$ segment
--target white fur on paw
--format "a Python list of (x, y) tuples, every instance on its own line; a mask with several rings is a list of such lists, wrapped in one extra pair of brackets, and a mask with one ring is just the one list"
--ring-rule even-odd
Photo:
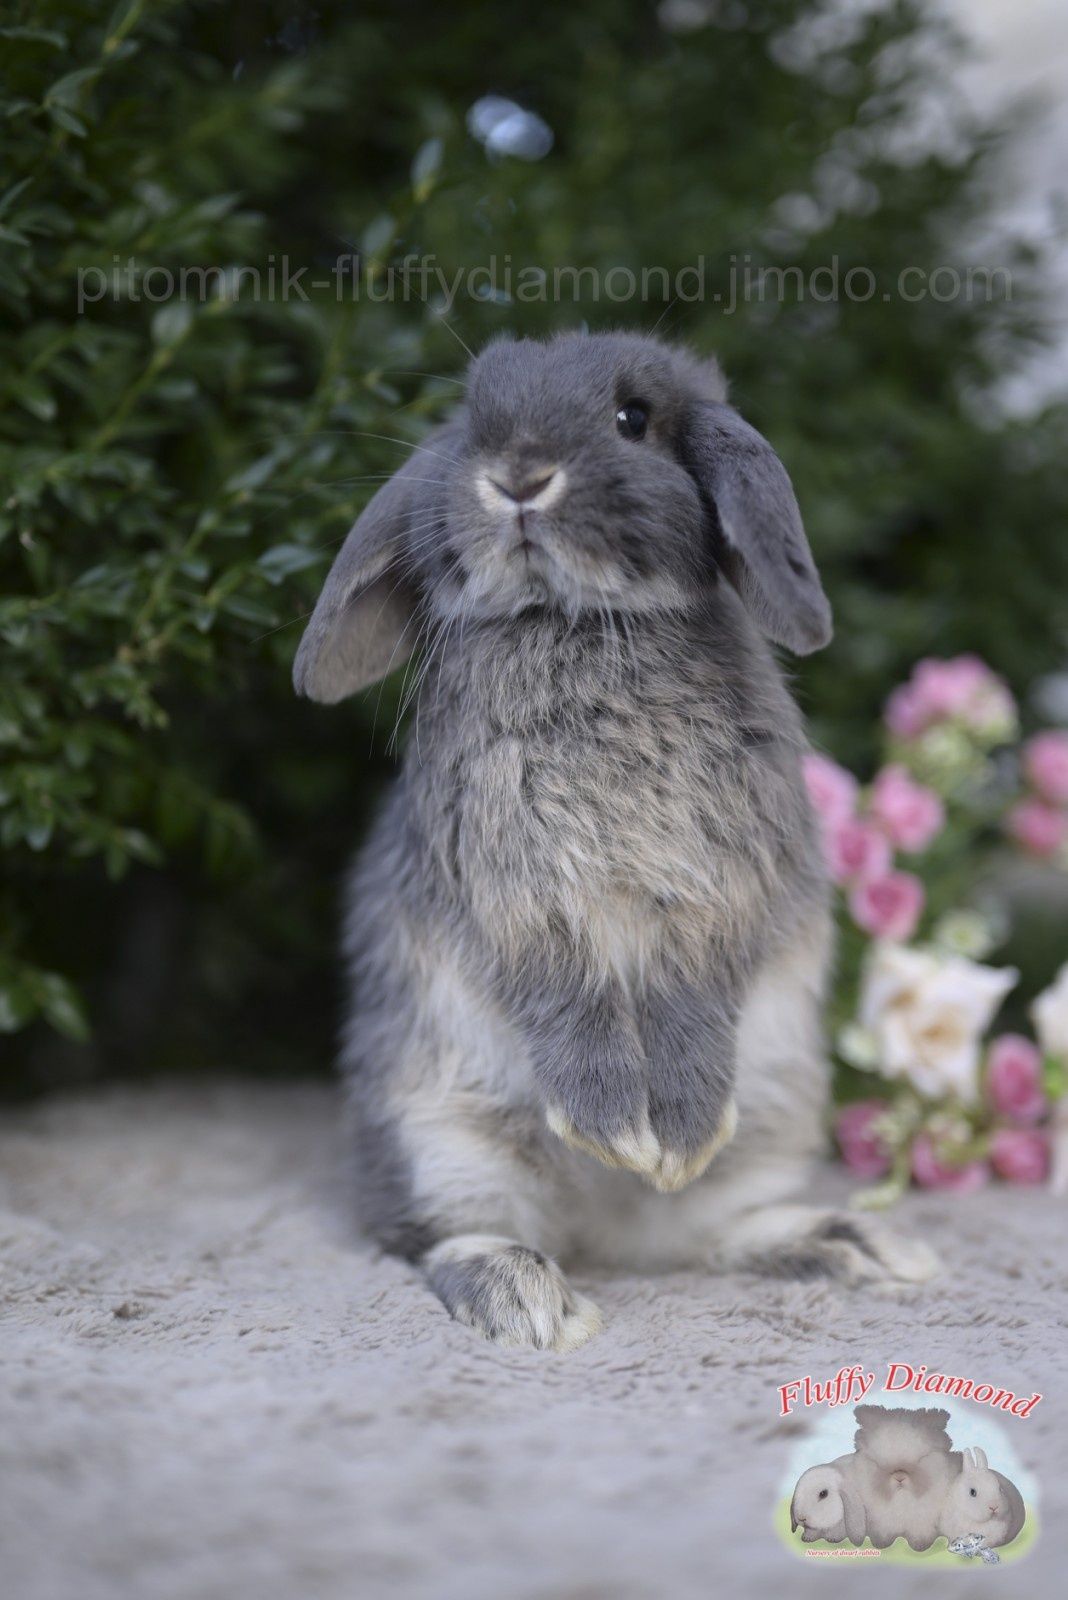
[(916, 1284), (926, 1282), (936, 1276), (941, 1269), (941, 1263), (936, 1253), (922, 1241), (887, 1230), (879, 1229), (877, 1239), (878, 1251), (893, 1279), (902, 1284)]
[(633, 1171), (654, 1181), (654, 1175), (658, 1172), (662, 1157), (661, 1146), (646, 1117), (642, 1125), (599, 1140), (594, 1140), (583, 1135), (563, 1110), (556, 1106), (549, 1106), (546, 1111), (546, 1122), (551, 1131), (569, 1147), (591, 1155), (606, 1165)]
[(602, 1327), (600, 1312), (592, 1302), (574, 1291), (556, 1263), (539, 1252), (500, 1237), (468, 1235), (444, 1241), (423, 1258), (428, 1278), (454, 1319), (480, 1332), (486, 1338), (501, 1345), (567, 1352), (577, 1349)]
[(593, 1301), (572, 1291), (572, 1309), (565, 1314), (552, 1348), (559, 1353), (568, 1353), (579, 1348), (603, 1328), (602, 1313)]
[(686, 1155), (670, 1150), (664, 1151), (657, 1170), (651, 1177), (654, 1186), (662, 1192), (675, 1192), (687, 1186), (701, 1176), (721, 1150), (734, 1138), (738, 1125), (737, 1103), (732, 1099), (725, 1109), (723, 1118), (714, 1138), (694, 1154)]
[(639, 1175), (661, 1192), (670, 1193), (680, 1190), (700, 1177), (719, 1153), (734, 1137), (738, 1124), (737, 1106), (732, 1098), (725, 1108), (720, 1126), (712, 1140), (695, 1152), (685, 1153), (667, 1149), (662, 1145), (646, 1117), (642, 1124), (598, 1142), (582, 1134), (563, 1110), (555, 1105), (546, 1109), (546, 1121), (551, 1131), (571, 1148), (591, 1155), (610, 1167), (620, 1167)]
[(867, 1219), (852, 1216), (830, 1217), (820, 1231), (825, 1247), (835, 1253), (842, 1278), (855, 1284), (864, 1284), (889, 1292), (928, 1281), (940, 1271), (940, 1262), (936, 1254), (923, 1242), (899, 1234)]

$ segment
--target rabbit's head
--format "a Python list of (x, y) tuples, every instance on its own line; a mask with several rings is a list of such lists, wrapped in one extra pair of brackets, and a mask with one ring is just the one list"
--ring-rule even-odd
[(567, 334), (546, 342), (495, 341), (473, 362), (464, 401), (454, 419), (435, 431), (373, 499), (356, 523), (330, 573), (294, 664), (297, 688), (317, 700), (337, 701), (403, 663), (415, 646), (422, 623), (519, 615), (533, 608), (553, 607), (574, 618), (586, 610), (632, 614), (688, 608), (725, 575), (768, 637), (801, 653), (818, 648), (830, 638), (830, 611), (814, 567), (790, 480), (772, 448), (727, 403), (719, 368), (648, 337)]
[(970, 1533), (982, 1534), (988, 1549), (1010, 1543), (1022, 1529), (1026, 1515), (1024, 1503), (1018, 1489), (1009, 1479), (989, 1468), (985, 1452), (977, 1448), (964, 1450), (962, 1470), (950, 1489), (942, 1514), (942, 1530), (951, 1542)]
[(802, 1529), (802, 1542), (812, 1542), (821, 1539), (836, 1543), (846, 1539), (858, 1547), (865, 1538), (865, 1518), (860, 1498), (839, 1468), (828, 1463), (808, 1468), (798, 1480), (791, 1502), (791, 1531)]

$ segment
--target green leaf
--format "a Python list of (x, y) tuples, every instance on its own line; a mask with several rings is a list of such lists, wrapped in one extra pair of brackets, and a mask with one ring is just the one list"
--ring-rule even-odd
[(365, 255), (375, 262), (384, 261), (388, 255), (389, 250), (395, 236), (396, 226), (394, 218), (387, 214), (381, 214), (374, 218), (365, 230), (361, 242), (362, 249)]
[(49, 115), (54, 123), (76, 137), (83, 138), (87, 136), (88, 129), (84, 123), (66, 108), (58, 105), (52, 105), (47, 108)]
[(99, 63), (74, 70), (52, 85), (45, 95), (43, 104), (49, 109), (63, 107), (69, 110), (78, 105), (81, 99), (83, 90), (98, 77), (103, 68)]
[(105, 49), (113, 49), (115, 41), (128, 31), (131, 25), (136, 21), (144, 6), (144, 0), (118, 0), (108, 20), (105, 32)]
[(43, 379), (33, 374), (25, 374), (15, 378), (11, 384), (9, 391), (23, 408), (43, 422), (51, 422), (57, 414), (57, 405), (54, 397)]
[(38, 1015), (40, 1008), (25, 978), (10, 971), (0, 976), (0, 1033), (12, 1033), (19, 1030)]
[(1055, 1101), (1062, 1099), (1068, 1092), (1068, 1059), (1048, 1055), (1043, 1059), (1042, 1078), (1044, 1091), (1048, 1099)]
[[(33, 181), (32, 176), (28, 176), (15, 183), (0, 196), (0, 217), (4, 216), (13, 204), (16, 198), (28, 188)], [(1, 36), (4, 30), (0, 30)]]
[(0, 38), (35, 43), (42, 43), (58, 49), (68, 48), (69, 41), (66, 36), (55, 31), (25, 26), (0, 26)]
[(262, 487), (279, 467), (279, 457), (277, 453), (272, 452), (259, 458), (227, 480), (225, 487), (228, 492), (237, 492), (251, 490)]
[(78, 1043), (86, 1043), (92, 1035), (89, 1020), (82, 998), (70, 982), (57, 973), (44, 973), (39, 976), (38, 985), (39, 1010), (59, 1033)]
[(241, 594), (234, 594), (227, 597), (221, 602), (220, 611), (261, 628), (269, 629), (277, 625), (279, 619), (276, 612), (261, 603)]
[(163, 306), (152, 316), (151, 331), (154, 343), (161, 347), (173, 346), (183, 338), (189, 330), (193, 321), (193, 309), (188, 303), (181, 301), (174, 301)]
[(24, 828), (24, 838), (30, 849), (36, 852), (44, 851), (51, 841), (54, 832), (55, 820), (54, 814), (38, 806), (32, 806), (27, 809), (27, 817)]
[(272, 584), (280, 584), (287, 576), (322, 564), (327, 558), (329, 553), (294, 544), (282, 544), (267, 551), (257, 560), (257, 565)]
[(427, 199), (433, 190), (436, 178), (440, 170), (444, 151), (443, 141), (436, 136), (425, 142), (418, 150), (411, 166), (411, 180), (414, 196), (417, 202), (421, 203)]

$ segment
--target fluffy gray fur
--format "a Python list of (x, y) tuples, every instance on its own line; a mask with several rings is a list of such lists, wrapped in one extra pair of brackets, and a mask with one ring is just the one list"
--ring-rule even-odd
[[(499, 1314), (504, 1280), (536, 1316), (539, 1343), (571, 1348), (577, 1335), (555, 1264), (530, 1250), (656, 1261), (702, 1258), (897, 1282), (927, 1275), (931, 1259), (870, 1223), (772, 1202), (796, 1187), (819, 1144), (826, 1080), (818, 1017), (830, 945), (826, 883), (800, 773), (804, 732), (767, 638), (807, 651), (827, 641), (831, 624), (788, 477), (768, 444), (727, 405), (719, 368), (648, 338), (564, 335), (548, 343), (497, 342), (473, 363), (463, 407), (416, 452), (362, 514), (332, 569), (295, 661), (296, 687), (313, 698), (336, 702), (399, 664), (422, 642), (414, 725), (401, 773), (351, 876), (346, 938), (354, 994), (342, 1061), (352, 1090), (363, 1219), (386, 1247), (423, 1261), (443, 1301), (493, 1338), (533, 1323)], [(649, 417), (644, 437), (617, 418), (630, 401)]]

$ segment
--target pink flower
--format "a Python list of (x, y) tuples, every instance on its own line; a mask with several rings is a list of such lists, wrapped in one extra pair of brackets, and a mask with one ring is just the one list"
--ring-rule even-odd
[(919, 1133), (913, 1142), (911, 1157), (913, 1177), (921, 1187), (945, 1190), (963, 1194), (973, 1193), (985, 1184), (990, 1174), (986, 1162), (975, 1160), (956, 1165), (939, 1156), (934, 1141), (929, 1134)]
[(1020, 1123), (1034, 1123), (1041, 1119), (1048, 1107), (1042, 1084), (1042, 1056), (1036, 1045), (1026, 1037), (1014, 1034), (1003, 1034), (991, 1043), (987, 1057), (986, 1090), (990, 1104), (997, 1113)]
[(819, 820), (825, 824), (843, 821), (854, 814), (858, 789), (857, 780), (845, 769), (829, 758), (811, 751), (802, 756), (802, 772), (810, 800)]
[(1050, 1150), (1048, 1138), (1043, 1132), (1034, 1129), (1000, 1128), (993, 1133), (990, 1149), (991, 1165), (1000, 1177), (1012, 1183), (1031, 1185), (1046, 1183), (1050, 1169)]
[(859, 1176), (867, 1178), (880, 1178), (889, 1171), (892, 1163), (891, 1153), (882, 1138), (873, 1131), (872, 1124), (888, 1110), (887, 1103), (879, 1100), (866, 1100), (845, 1105), (838, 1113), (835, 1132), (845, 1165)]
[(861, 881), (854, 886), (849, 898), (849, 906), (854, 922), (865, 932), (877, 938), (897, 942), (907, 942), (915, 931), (925, 904), (925, 890), (919, 879), (912, 874), (891, 871), (880, 877)]
[(1034, 736), (1024, 747), (1024, 767), (1031, 782), (1041, 798), (1055, 805), (1068, 804), (1068, 733), (1052, 730)]
[(892, 692), (883, 713), (889, 730), (904, 741), (915, 738), (936, 723), (957, 719), (979, 733), (993, 733), (1010, 728), (1016, 716), (1015, 702), (1004, 683), (975, 655), (966, 654), (949, 660), (926, 658), (917, 663), (908, 682)]
[(870, 815), (895, 847), (910, 852), (919, 852), (926, 848), (941, 829), (946, 819), (943, 804), (934, 791), (914, 781), (904, 766), (895, 764), (883, 768), (874, 781), (871, 798)]
[(1047, 859), (1055, 856), (1068, 838), (1068, 812), (1059, 811), (1039, 799), (1027, 799), (1016, 804), (1007, 815), (1005, 825), (1007, 832), (1027, 851), (1040, 858)]
[(890, 732), (900, 739), (906, 741), (916, 738), (928, 724), (927, 706), (910, 682), (894, 689), (886, 701), (884, 709), (884, 720)]
[(991, 672), (979, 658), (973, 655), (964, 655), (948, 660), (926, 658), (917, 664), (913, 672), (913, 681), (920, 696), (928, 711), (930, 720), (939, 720), (957, 716), (965, 718), (976, 698), (994, 680)]
[(890, 845), (886, 838), (868, 823), (856, 818), (847, 818), (830, 824), (824, 828), (824, 850), (830, 874), (838, 885), (884, 876), (890, 869), (892, 857)]

